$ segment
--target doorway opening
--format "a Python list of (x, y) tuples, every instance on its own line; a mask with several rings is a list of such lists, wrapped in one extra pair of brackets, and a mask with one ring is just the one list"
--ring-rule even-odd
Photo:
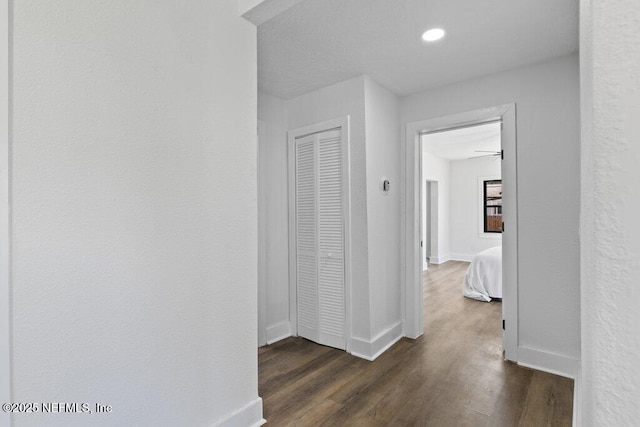
[(423, 284), (425, 299), (425, 328), (428, 334), (450, 336), (455, 334), (461, 324), (465, 331), (499, 347), (502, 339), (502, 237), (501, 120), (423, 133), (420, 136), (421, 174), (421, 228)]
[[(405, 234), (403, 235), (406, 265), (404, 273), (405, 292), (403, 304), (406, 336), (414, 338), (424, 334), (423, 295), (428, 299), (428, 289), (423, 287), (423, 272), (427, 257), (427, 248), (431, 250), (428, 266), (440, 266), (449, 261), (457, 265), (457, 274), (461, 276), (456, 291), (459, 300), (470, 300), (462, 298), (464, 278), (470, 262), (478, 254), (487, 249), (502, 247), (497, 276), (502, 279), (502, 295), (494, 294), (489, 300), (502, 297), (502, 310), (497, 315), (496, 328), (503, 328), (501, 340), (506, 360), (517, 361), (518, 326), (517, 281), (517, 197), (515, 103), (407, 124), (404, 165), (406, 173), (405, 188)], [(467, 154), (461, 154), (455, 144), (445, 145), (446, 141), (440, 141), (443, 146), (451, 151), (448, 155), (459, 158), (443, 160), (426, 151), (427, 144), (422, 142), (430, 135), (436, 140), (453, 131), (463, 134), (477, 133), (481, 129), (498, 135), (498, 144), (494, 146), (477, 144)], [(433, 255), (433, 227), (427, 227), (427, 191), (433, 200), (433, 181), (437, 181), (438, 212), (437, 217), (437, 260)], [(452, 199), (451, 188), (458, 188), (457, 193), (467, 193), (466, 198)], [(469, 236), (469, 229), (475, 234), (472, 239), (465, 240), (464, 235)], [(456, 212), (459, 216), (451, 217), (451, 212)], [(494, 226), (500, 222), (500, 231)], [(489, 169), (480, 167), (483, 162)], [(434, 212), (432, 200), (430, 212)], [(434, 219), (432, 214), (429, 223)]]
[[(501, 120), (487, 123), (421, 134), (420, 138), (421, 150), (421, 216), (423, 251), (423, 261), (429, 258), (438, 265), (448, 260), (469, 261), (477, 254), (492, 247), (501, 246), (502, 207), (501, 154)], [(494, 295), (495, 299), (502, 295)]]

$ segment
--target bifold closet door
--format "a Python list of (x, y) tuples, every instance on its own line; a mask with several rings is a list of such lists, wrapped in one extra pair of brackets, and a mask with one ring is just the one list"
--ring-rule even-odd
[(343, 201), (343, 144), (340, 129), (321, 132), (296, 139), (295, 143), (296, 169), (296, 274), (298, 335), (322, 344), (345, 350), (344, 210)]

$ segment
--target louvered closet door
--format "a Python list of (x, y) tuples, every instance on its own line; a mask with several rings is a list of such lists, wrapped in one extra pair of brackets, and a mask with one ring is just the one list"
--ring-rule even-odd
[(343, 194), (343, 150), (340, 130), (330, 130), (296, 140), (296, 202), (297, 250), (298, 334), (322, 344), (345, 350), (345, 308)]
[(319, 342), (318, 283), (318, 260), (317, 209), (318, 205), (317, 190), (317, 152), (316, 135), (296, 139), (296, 262), (298, 335)]

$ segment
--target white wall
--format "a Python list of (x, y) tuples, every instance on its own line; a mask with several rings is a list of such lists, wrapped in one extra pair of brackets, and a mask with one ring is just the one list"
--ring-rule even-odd
[[(441, 263), (452, 259), (456, 260), (470, 261), (474, 255), (486, 249), (501, 245), (500, 235), (488, 235), (479, 229), (479, 219), (482, 211), (480, 201), (478, 179), (484, 177), (500, 177), (501, 171), (501, 163), (492, 158), (465, 160), (447, 160), (430, 153), (423, 152), (423, 181), (434, 181), (438, 183), (437, 195), (438, 201), (438, 207), (437, 228), (435, 236), (430, 236), (430, 231), (426, 223), (427, 216), (426, 211), (426, 185), (423, 186), (422, 217), (423, 241), (425, 243), (435, 237), (437, 243), (431, 250), (431, 263)], [(423, 258), (423, 270), (427, 268), (426, 262)], [(423, 254), (425, 253), (430, 245), (426, 245)]]
[(473, 159), (455, 160), (450, 162), (450, 257), (455, 260), (470, 261), (476, 254), (492, 247), (501, 246), (501, 234), (484, 233), (483, 224), (480, 220), (483, 212), (483, 206), (482, 202), (483, 190), (478, 181), (489, 179), (500, 179), (501, 173), (501, 163), (499, 158), (491, 157)]
[(270, 342), (291, 334), (289, 319), (288, 221), (287, 176), (287, 118), (284, 100), (259, 91), (258, 96), (258, 119), (266, 123), (266, 141), (259, 141), (259, 162), (264, 171), (265, 180), (260, 187), (264, 189), (265, 211), (265, 273), (266, 319), (266, 340)]
[[(350, 165), (352, 258), (352, 352), (362, 357), (373, 358), (402, 333), (400, 297), (400, 205), (399, 99), (391, 92), (366, 76), (360, 76), (286, 101), (261, 93), (259, 97), (259, 119), (265, 120), (268, 134), (264, 162), (267, 168), (267, 213), (268, 253), (269, 267), (267, 273), (267, 339), (277, 339), (269, 332), (274, 329), (287, 335), (288, 313), (288, 265), (284, 257), (288, 253), (286, 212), (281, 212), (287, 205), (287, 141), (282, 129), (295, 129), (350, 115)], [(391, 182), (391, 191), (384, 195), (381, 188), (383, 176)]]
[[(579, 111), (578, 56), (574, 54), (536, 65), (495, 74), (442, 87), (406, 97), (401, 100), (401, 123), (404, 124), (507, 103), (517, 102), (517, 138), (519, 253), (519, 361), (574, 375), (579, 355), (580, 340), (579, 311), (579, 253), (578, 230), (579, 200)], [(541, 205), (551, 206), (555, 209), (540, 210)]]
[(370, 308), (369, 291), (367, 197), (365, 135), (365, 76), (360, 76), (301, 96), (287, 101), (286, 105), (289, 129), (294, 129), (348, 116), (350, 116), (350, 157), (351, 217), (351, 231), (354, 244), (351, 256), (352, 262), (352, 328), (354, 337), (368, 339), (370, 335)]
[(620, 0), (590, 1), (582, 0), (581, 5), (581, 60), (582, 142), (581, 285), (582, 365), (577, 384), (578, 403), (576, 426), (637, 425), (640, 414), (640, 365), (637, 358), (640, 353), (640, 309), (640, 194), (640, 145), (637, 140), (640, 133), (640, 30), (640, 3), (635, 0)]
[[(10, 187), (9, 156), (9, 75), (10, 71), (9, 62), (9, 1), (5, 0), (0, 3), (0, 61), (3, 65), (0, 69), (0, 201), (0, 402), (11, 402), (11, 386), (10, 381), (11, 375), (10, 362), (11, 358), (10, 337), (10, 276), (9, 269), (10, 265), (9, 242), (10, 221), (9, 216)], [(8, 425), (10, 420), (10, 413), (1, 412), (0, 417), (0, 425)]]
[[(367, 204), (370, 308), (371, 318), (371, 340), (388, 329), (395, 327), (396, 331), (390, 334), (399, 337), (401, 332), (400, 276), (400, 199), (399, 100), (397, 96), (370, 78), (365, 76), (366, 169), (367, 185)], [(382, 187), (383, 178), (390, 180), (390, 191), (383, 194)], [(359, 242), (355, 241), (353, 247), (356, 251), (359, 247)]]
[(257, 396), (256, 311), (256, 28), (238, 16), (236, 0), (204, 1), (126, 1), (92, 2), (70, 0), (51, 2), (13, 2), (12, 209), (12, 400), (18, 402), (97, 402), (113, 406), (111, 414), (16, 414), (15, 425), (213, 425), (238, 411), (237, 425), (248, 425), (261, 420), (261, 403)]
[[(437, 198), (438, 202), (437, 211), (437, 251), (432, 246), (432, 252), (430, 261), (436, 264), (445, 262), (450, 259), (450, 162), (430, 153), (423, 152), (422, 163), (422, 173), (423, 181), (437, 181)], [(423, 228), (423, 241), (429, 238), (425, 220), (426, 216), (422, 214)], [(423, 196), (423, 201), (422, 212), (424, 213), (426, 209), (426, 201)]]

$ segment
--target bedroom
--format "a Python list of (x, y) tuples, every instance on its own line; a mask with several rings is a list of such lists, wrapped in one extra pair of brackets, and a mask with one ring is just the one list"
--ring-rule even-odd
[(452, 261), (471, 263), (466, 275), (460, 281), (464, 286), (464, 296), (481, 301), (502, 300), (501, 248), (502, 236), (501, 121), (422, 134), (421, 138), (422, 150), (422, 171), (421, 210), (423, 253), (423, 270), (428, 271), (430, 262), (432, 267)]

